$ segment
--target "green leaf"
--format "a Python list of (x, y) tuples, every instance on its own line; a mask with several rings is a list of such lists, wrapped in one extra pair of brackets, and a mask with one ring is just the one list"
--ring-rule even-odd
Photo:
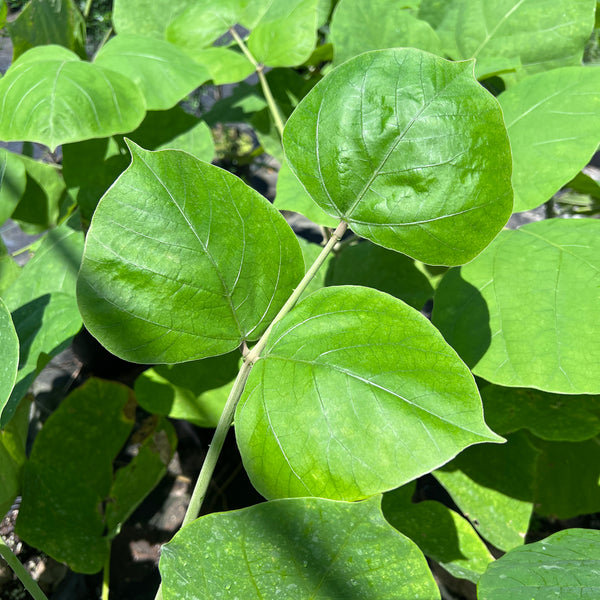
[(443, 22), (444, 18), (449, 11), (454, 9), (456, 2), (452, 1), (448, 3), (448, 0), (421, 0), (418, 4), (418, 14), (419, 18), (428, 22), (436, 29)]
[(317, 8), (318, 0), (272, 0), (268, 5), (268, 9), (253, 29), (247, 41), (248, 48), (258, 62), (273, 67), (301, 65), (310, 57), (317, 41)]
[(491, 564), (479, 582), (477, 598), (481, 600), (546, 600), (551, 597), (563, 600), (577, 600), (583, 598), (594, 598), (600, 596), (600, 531), (577, 529), (568, 529), (554, 534), (541, 541), (515, 549)]
[(481, 536), (498, 548), (506, 551), (523, 543), (528, 529), (533, 506), (534, 482), (536, 463), (539, 453), (524, 433), (518, 433), (507, 437), (507, 444), (502, 446), (484, 445), (467, 449), (449, 464), (433, 474), (442, 483), (458, 506), (469, 519)]
[(494, 385), (487, 385), (480, 388), (487, 422), (492, 429), (502, 435), (525, 428), (538, 437), (550, 441), (584, 441), (600, 434), (600, 396), (551, 394), (531, 389), (507, 388)]
[(595, 0), (527, 0), (500, 0), (493, 2), (482, 0), (454, 0), (453, 39), (446, 49), (454, 59), (476, 58), (475, 75), (480, 78), (516, 69), (519, 77), (564, 66), (581, 64), (584, 49), (594, 25)]
[(81, 329), (81, 320), (75, 298), (75, 282), (83, 248), (83, 233), (73, 229), (67, 223), (50, 232), (33, 257), (22, 270), (20, 275), (5, 293), (4, 299), (10, 310), (20, 343), (20, 355), (17, 382), (7, 403), (0, 403), (0, 429), (7, 423), (38, 372), (38, 360), (41, 355), (54, 356), (66, 348), (72, 338)]
[(380, 245), (432, 264), (458, 264), (472, 259), (489, 243), (506, 222), (512, 209), (511, 154), (501, 111), (495, 99), (476, 82), (472, 75), (472, 63), (453, 63), (416, 49), (390, 49), (365, 53), (348, 61), (330, 73), (309, 92), (289, 119), (284, 132), (284, 146), (290, 166), (314, 200), (327, 214), (347, 221), (354, 232)]
[(87, 58), (85, 47), (86, 37), (86, 30), (85, 21), (73, 0), (31, 0), (20, 13), (16, 19), (7, 26), (13, 46), (13, 61), (32, 47), (55, 44), (66, 48), (74, 52), (83, 59)]
[(532, 438), (532, 442), (540, 452), (535, 480), (535, 493), (536, 513), (553, 518), (568, 519), (584, 514), (600, 512), (600, 438), (596, 438), (576, 443), (562, 442), (549, 442)]
[(303, 276), (304, 264), (295, 236), (283, 218), (270, 203), (231, 174), (180, 151), (148, 152), (129, 142), (133, 163), (110, 189), (98, 205), (89, 231), (78, 286), (79, 306), (87, 328), (110, 351), (127, 360), (148, 363), (169, 363), (189, 361), (232, 351), (244, 340), (257, 340)]
[(12, 214), (12, 219), (16, 221), (24, 232), (31, 234), (42, 233), (48, 229), (56, 226), (60, 217), (61, 205), (66, 196), (65, 184), (61, 175), (60, 166), (37, 161), (24, 155), (19, 156), (26, 170), (26, 187), (19, 203)]
[(253, 64), (242, 54), (231, 49), (223, 47), (213, 47), (209, 48), (194, 49), (194, 48), (184, 49), (189, 56), (196, 62), (206, 68), (214, 85), (221, 85), (240, 82), (250, 76), (256, 70)]
[(184, 419), (198, 426), (205, 427), (216, 427), (233, 383), (239, 370), (240, 353), (236, 351), (225, 355), (176, 365), (159, 365), (142, 373), (136, 380), (135, 385), (136, 398), (142, 407), (152, 413), (178, 419)]
[(9, 218), (10, 218), (24, 193), (27, 179), (25, 168), (24, 164), (17, 155), (3, 148), (0, 148), (0, 226)]
[(0, 97), (2, 109), (0, 113), (0, 137), (6, 141), (35, 141), (46, 145), (52, 150), (62, 144), (97, 137), (104, 137), (133, 130), (142, 120), (145, 113), (145, 103), (141, 91), (127, 78), (120, 74), (80, 60), (75, 54), (59, 46), (33, 47), (15, 61), (0, 81)]
[(303, 215), (315, 223), (321, 225), (328, 227), (336, 227), (340, 220), (325, 213), (312, 199), (289, 167), (287, 162), (283, 162), (279, 172), (276, 187), (276, 195), (274, 203), (279, 210), (287, 210), (296, 212)]
[(165, 40), (165, 31), (169, 24), (181, 13), (194, 4), (197, 0), (169, 0), (169, 2), (158, 2), (154, 0), (114, 0), (113, 5), (112, 20), (115, 31), (119, 34), (132, 34), (145, 35)]
[(398, 530), (416, 543), (425, 555), (439, 563), (452, 575), (476, 583), (493, 558), (486, 546), (468, 521), (454, 511), (435, 501), (425, 501), (413, 503), (411, 499), (416, 485), (412, 483), (393, 491), (384, 494), (382, 504), (383, 513), (387, 521)]
[(447, 274), (436, 291), (433, 315), (433, 322), (476, 375), (499, 385), (515, 387), (532, 387), (549, 392), (575, 394), (600, 394), (600, 350), (595, 329), (589, 326), (597, 310), (598, 292), (597, 280), (600, 267), (600, 222), (594, 219), (553, 219), (529, 224), (513, 231), (503, 231), (485, 251), (471, 263)]
[(210, 78), (208, 70), (195, 62), (173, 44), (146, 36), (130, 34), (121, 34), (111, 39), (99, 52), (94, 62), (95, 65), (120, 73), (135, 83), (141, 90), (145, 98), (147, 110), (165, 110), (170, 108)]
[(600, 87), (600, 69), (579, 66), (557, 69), (528, 77), (499, 96), (506, 121), (513, 154), (513, 184), (515, 192), (515, 212), (533, 209), (545, 202), (587, 165), (597, 148), (600, 137), (600, 95), (596, 92)]
[(75, 572), (94, 573), (103, 568), (109, 549), (110, 540), (105, 534), (105, 520), (102, 513), (103, 503), (108, 500), (113, 478), (112, 464), (133, 427), (135, 405), (129, 389), (118, 383), (91, 379), (68, 396), (48, 419), (36, 437), (30, 457), (25, 466), (22, 499), (16, 526), (17, 535), (31, 545), (48, 554), (60, 562), (66, 562)]
[(108, 537), (112, 538), (119, 533), (120, 527), (129, 517), (150, 492), (160, 481), (167, 471), (167, 467), (173, 456), (177, 443), (176, 435), (172, 425), (164, 418), (149, 417), (142, 425), (138, 433), (134, 435), (131, 441), (136, 444), (137, 452), (129, 464), (117, 470), (106, 505), (106, 514), (105, 518), (108, 530)]
[(23, 402), (19, 407), (14, 419), (4, 429), (0, 430), (0, 518), (4, 517), (12, 505), (15, 499), (21, 492), (22, 471), (26, 458), (26, 445), (29, 422), (29, 416), (30, 402)]
[(5, 0), (0, 0), (0, 29), (4, 27), (6, 23), (7, 9), (7, 7), (4, 1)]
[[(325, 282), (328, 269), (331, 262), (334, 258), (332, 254), (329, 254), (318, 271), (308, 284), (300, 298), (303, 299), (315, 291), (326, 286)], [(300, 245), (303, 254), (305, 265), (305, 270), (307, 271), (320, 254), (323, 249), (321, 245), (309, 242), (302, 237), (298, 237), (298, 241)]]
[(336, 598), (393, 598), (397, 600), (439, 600), (439, 593), (423, 556), (415, 545), (385, 522), (380, 507), (380, 497), (357, 503), (334, 502), (322, 499), (303, 498), (272, 501), (241, 510), (204, 516), (181, 530), (162, 550), (160, 565), (165, 600), (181, 598), (211, 599), (224, 595), (249, 600), (275, 597), (287, 600), (306, 598), (321, 600)]
[[(400, 301), (381, 292), (361, 287), (335, 287), (317, 290), (274, 326), (261, 358), (251, 372), (235, 418), (237, 440), (246, 470), (258, 491), (267, 498), (310, 495), (336, 499), (355, 500), (397, 487), (445, 463), (464, 448), (474, 443), (502, 441), (484, 423), (479, 395), (469, 371), (426, 318)], [(311, 424), (299, 435), (298, 422)]]
[(20, 275), (21, 269), (9, 253), (1, 239), (0, 240), (0, 296), (4, 296), (6, 291)]
[[(4, 406), (9, 398), (15, 383), (17, 374), (19, 359), (19, 341), (10, 313), (1, 297), (0, 299), (0, 339), (2, 347), (3, 359), (0, 365), (0, 406)], [(2, 517), (5, 511), (0, 511)]]
[(404, 7), (402, 3), (389, 2), (388, 0), (340, 0), (337, 4), (331, 23), (331, 38), (334, 48), (334, 65), (338, 65), (351, 58), (366, 51), (388, 48), (407, 47), (417, 48), (437, 54), (442, 54), (441, 42), (433, 28), (425, 21), (420, 20)]
[(344, 247), (330, 264), (327, 274), (326, 285), (360, 285), (372, 288), (385, 292), (402, 300), (417, 310), (422, 309), (426, 301), (433, 297), (433, 289), (426, 276), (416, 268), (414, 261), (406, 256), (380, 247), (368, 242), (364, 242)]

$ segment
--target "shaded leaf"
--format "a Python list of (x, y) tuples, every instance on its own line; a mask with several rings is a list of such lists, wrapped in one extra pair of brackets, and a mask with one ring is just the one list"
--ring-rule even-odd
[(340, 0), (337, 4), (331, 23), (331, 38), (334, 48), (334, 66), (366, 51), (388, 48), (409, 47), (417, 48), (437, 54), (442, 54), (441, 42), (433, 28), (425, 21), (419, 19), (401, 3), (390, 2), (386, 0)]
[(3, 148), (0, 148), (0, 226), (10, 217), (24, 194), (27, 178), (24, 164), (17, 155)]
[(258, 62), (271, 67), (294, 66), (304, 63), (310, 56), (316, 44), (317, 38), (317, 5), (319, 0), (273, 0), (268, 3), (268, 8), (252, 31), (247, 41), (248, 48)]
[(26, 5), (15, 20), (8, 24), (8, 29), (13, 46), (13, 61), (32, 47), (55, 44), (66, 48), (74, 52), (83, 59), (87, 58), (85, 47), (86, 35), (85, 22), (74, 0), (31, 0)]
[(236, 351), (225, 355), (176, 365), (159, 365), (142, 373), (136, 380), (135, 385), (136, 398), (141, 406), (151, 413), (185, 420), (202, 427), (216, 427), (231, 388), (239, 370), (240, 353)]
[[(354, 500), (397, 487), (445, 463), (465, 447), (475, 443), (502, 441), (484, 424), (479, 394), (468, 370), (425, 317), (395, 298), (371, 289), (356, 287), (334, 287), (317, 290), (274, 326), (261, 358), (251, 372), (235, 418), (236, 434), (245, 468), (258, 491), (267, 498), (307, 495)], [(311, 424), (299, 431), (298, 422)]]
[(492, 429), (502, 435), (525, 428), (538, 437), (550, 441), (584, 441), (600, 434), (600, 396), (552, 394), (532, 389), (506, 388), (494, 385), (488, 385), (480, 388), (487, 422)]
[(510, 182), (511, 154), (501, 112), (496, 100), (473, 79), (471, 63), (453, 63), (416, 49), (391, 49), (365, 53), (348, 61), (330, 73), (309, 92), (289, 119), (284, 132), (284, 145), (290, 166), (317, 204), (330, 215), (347, 221), (354, 232), (378, 244), (432, 264), (456, 264), (470, 260), (490, 242), (507, 220), (512, 208), (512, 192)]
[(524, 543), (533, 507), (534, 487), (534, 479), (539, 452), (523, 432), (507, 436), (507, 444), (502, 446), (484, 445), (467, 449), (449, 464), (434, 473), (435, 477), (441, 482), (457, 505), (469, 519), (481, 536), (498, 548), (505, 551)]
[(384, 494), (382, 504), (383, 514), (389, 523), (417, 544), (424, 554), (439, 563), (452, 575), (476, 583), (493, 558), (486, 546), (468, 521), (454, 511), (435, 501), (430, 500), (414, 503), (410, 501), (416, 485), (412, 483), (390, 492)]
[(368, 242), (364, 242), (344, 247), (330, 264), (327, 274), (326, 285), (360, 285), (372, 288), (385, 292), (402, 300), (419, 311), (423, 307), (426, 301), (433, 297), (433, 289), (426, 276), (416, 268), (414, 261), (406, 256), (380, 247)]
[(244, 340), (255, 340), (260, 336), (303, 275), (304, 266), (295, 235), (275, 208), (233, 175), (179, 151), (148, 152), (129, 142), (133, 163), (110, 189), (98, 205), (89, 231), (78, 287), (79, 306), (87, 327), (110, 351), (127, 360), (149, 363), (175, 363), (231, 352)]
[(554, 534), (541, 541), (515, 549), (491, 564), (479, 583), (477, 596), (479, 600), (504, 600), (509, 597), (514, 600), (546, 600), (552, 596), (564, 600), (574, 600), (582, 598), (594, 598), (600, 595), (600, 531), (577, 529), (568, 529)]
[[(206, 600), (221, 596), (225, 589), (228, 596), (251, 600), (276, 596), (286, 600), (301, 598), (325, 599), (340, 598), (394, 598), (400, 600), (439, 600), (439, 593), (423, 556), (414, 544), (386, 523), (381, 513), (379, 497), (359, 503), (334, 502), (322, 499), (301, 498), (267, 502), (242, 510), (204, 516), (184, 528), (163, 548), (160, 564), (165, 600), (188, 597)], [(189, 570), (190, 559), (195, 569)]]
[(91, 379), (67, 397), (48, 419), (36, 437), (30, 457), (25, 466), (22, 499), (16, 526), (19, 537), (61, 562), (66, 562), (74, 571), (93, 574), (103, 568), (109, 549), (109, 539), (105, 534), (105, 521), (101, 506), (108, 499), (113, 477), (112, 463), (129, 435), (134, 423), (134, 406), (129, 389), (118, 383)]
[(528, 77), (500, 95), (499, 100), (503, 110), (513, 153), (513, 183), (515, 194), (515, 211), (530, 210), (544, 203), (586, 166), (597, 149), (600, 136), (600, 80), (600, 69), (579, 66), (553, 70)]
[(52, 151), (60, 144), (132, 131), (141, 122), (145, 113), (145, 103), (141, 91), (127, 78), (120, 74), (80, 60), (75, 54), (59, 46), (44, 46), (30, 49), (13, 63), (0, 82), (0, 97), (2, 108), (0, 115), (0, 135), (4, 141), (32, 141), (46, 144)]
[(142, 90), (148, 110), (166, 110), (170, 108), (210, 78), (209, 71), (194, 61), (174, 45), (167, 42), (140, 35), (122, 34), (111, 39), (98, 53), (94, 61), (95, 65), (120, 73), (135, 83)]
[(597, 310), (597, 295), (600, 265), (600, 222), (594, 219), (552, 219), (529, 224), (512, 231), (503, 231), (481, 255), (458, 271), (448, 273), (436, 291), (432, 320), (477, 376), (496, 384), (515, 387), (532, 387), (550, 392), (576, 394), (600, 394), (600, 345), (594, 328), (589, 326)]
[(500, 0), (492, 3), (481, 0), (453, 0), (454, 10), (449, 11), (451, 22), (454, 27), (446, 49), (454, 59), (476, 58), (476, 77), (480, 78), (516, 69), (519, 77), (564, 66), (581, 64), (584, 48), (594, 26), (595, 0), (527, 0)]

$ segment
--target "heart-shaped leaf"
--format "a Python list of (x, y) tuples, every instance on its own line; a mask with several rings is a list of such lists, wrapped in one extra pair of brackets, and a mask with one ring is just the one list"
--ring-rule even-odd
[(12, 65), (0, 81), (0, 137), (5, 141), (32, 141), (46, 144), (52, 151), (60, 144), (98, 137), (104, 137), (133, 130), (143, 119), (146, 107), (142, 93), (132, 81), (120, 74), (80, 60), (75, 54), (59, 46), (39, 46), (27, 51)]
[(513, 154), (513, 182), (515, 194), (515, 212), (533, 209), (545, 202), (587, 165), (597, 148), (600, 137), (600, 96), (597, 92), (600, 87), (600, 69), (579, 66), (553, 70), (526, 78), (500, 95), (499, 99), (506, 121)]
[(511, 153), (501, 111), (497, 101), (477, 83), (472, 74), (472, 62), (453, 63), (416, 49), (390, 49), (365, 53), (343, 64), (318, 83), (300, 103), (288, 121), (284, 133), (284, 148), (291, 167), (315, 202), (329, 215), (345, 220), (356, 233), (378, 244), (432, 264), (459, 264), (472, 259), (491, 241), (508, 219), (512, 208)]
[(594, 530), (568, 529), (554, 534), (543, 540), (514, 549), (491, 564), (480, 580), (476, 596), (480, 600), (546, 600), (553, 597), (563, 600), (572, 600), (600, 597), (600, 532)]
[[(386, 294), (368, 288), (339, 286), (317, 290), (274, 326), (262, 357), (251, 372), (235, 418), (236, 434), (245, 467), (255, 487), (267, 498), (310, 495), (337, 499), (354, 500), (397, 487), (445, 463), (467, 446), (475, 443), (501, 440), (484, 423), (479, 395), (469, 371), (426, 318), (402, 302)], [(297, 426), (300, 421), (307, 425), (301, 429)]]
[(265, 199), (231, 174), (180, 151), (148, 152), (128, 141), (133, 158), (132, 163), (99, 203), (89, 231), (78, 285), (79, 306), (87, 327), (110, 351), (125, 359), (145, 363), (169, 363), (189, 361), (232, 351), (244, 340), (258, 339), (304, 274), (304, 261), (294, 234), (278, 211)]
[(392, 528), (383, 517), (380, 506), (381, 498), (377, 497), (360, 503), (335, 502), (316, 498), (287, 499), (263, 503), (241, 510), (204, 516), (182, 529), (162, 550), (160, 564), (165, 600), (188, 598), (205, 600), (226, 596), (248, 600), (267, 598), (330, 600), (334, 598), (393, 598), (397, 600), (439, 600), (439, 592), (422, 554), (412, 542)]
[(148, 110), (164, 110), (172, 108), (179, 101), (211, 77), (208, 70), (194, 61), (172, 44), (145, 36), (129, 34), (122, 34), (114, 37), (100, 50), (94, 62), (95, 65), (120, 73), (136, 83), (143, 92)]
[(574, 394), (600, 394), (600, 347), (596, 330), (589, 324), (595, 322), (598, 304), (598, 273), (600, 269), (600, 221), (593, 219), (552, 219), (529, 224), (513, 231), (505, 231), (474, 261), (447, 274), (436, 291), (433, 320), (445, 337), (477, 375), (493, 383), (513, 387), (531, 387), (550, 392)]
[(476, 73), (478, 77), (485, 77), (506, 70), (517, 70), (520, 76), (564, 66), (581, 64), (584, 48), (594, 26), (595, 0), (506, 0), (498, 0), (491, 2), (484, 0), (453, 0), (452, 5), (452, 28), (447, 37), (446, 48), (454, 59), (476, 58)]

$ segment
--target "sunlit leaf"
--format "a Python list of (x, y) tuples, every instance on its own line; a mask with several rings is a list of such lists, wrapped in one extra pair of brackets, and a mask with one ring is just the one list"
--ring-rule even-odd
[(557, 69), (528, 77), (500, 95), (499, 99), (506, 121), (513, 154), (513, 182), (515, 194), (515, 211), (523, 211), (535, 208), (548, 200), (586, 166), (597, 149), (600, 135), (600, 69), (579, 66)]
[(15, 383), (17, 374), (19, 359), (19, 341), (10, 313), (1, 297), (0, 299), (0, 340), (2, 347), (3, 359), (0, 363), (0, 407), (5, 405), (11, 393)]
[(575, 394), (600, 394), (600, 347), (596, 330), (589, 324), (594, 322), (598, 304), (598, 287), (600, 264), (600, 221), (593, 219), (552, 219), (529, 224), (513, 231), (503, 231), (483, 253), (469, 264), (448, 273), (436, 291), (433, 320), (445, 337), (477, 375), (493, 383), (514, 387), (532, 387), (551, 392)]
[(354, 232), (378, 244), (432, 264), (458, 264), (470, 260), (490, 242), (507, 220), (512, 208), (511, 155), (501, 111), (495, 99), (477, 83), (472, 74), (472, 62), (452, 63), (417, 49), (390, 49), (369, 52), (348, 61), (330, 73), (309, 92), (289, 119), (284, 132), (284, 146), (290, 166), (314, 200), (329, 215), (347, 221)]
[(445, 463), (464, 448), (474, 443), (502, 441), (484, 424), (480, 399), (470, 372), (424, 316), (395, 298), (368, 288), (342, 286), (317, 290), (275, 325), (261, 358), (251, 372), (235, 418), (236, 435), (246, 470), (258, 491), (267, 498), (310, 495), (340, 499), (358, 499), (399, 486)]
[(390, 2), (386, 0), (339, 0), (331, 21), (331, 38), (334, 48), (334, 64), (337, 65), (365, 51), (388, 48), (407, 47), (417, 48), (442, 55), (441, 43), (433, 28), (425, 21), (420, 20), (404, 7), (405, 3)]
[(165, 30), (174, 19), (186, 9), (195, 4), (196, 0), (170, 0), (166, 3), (153, 0), (113, 0), (112, 22), (116, 32), (120, 34), (129, 34), (146, 35), (160, 39), (165, 39)]
[(255, 71), (254, 65), (241, 53), (225, 47), (210, 47), (197, 50), (192, 48), (185, 49), (188, 55), (199, 64), (206, 68), (214, 85), (221, 85), (243, 81)]
[(243, 510), (208, 515), (197, 520), (181, 530), (162, 550), (160, 565), (165, 600), (173, 600), (186, 597), (207, 600), (222, 596), (224, 591), (233, 598), (252, 600), (266, 598), (330, 600), (334, 598), (393, 598), (399, 600), (439, 600), (439, 592), (422, 554), (412, 542), (393, 529), (382, 517), (379, 497), (360, 503), (334, 502), (322, 499), (301, 498), (267, 502)]
[(18, 204), (25, 190), (27, 178), (24, 164), (17, 155), (3, 148), (0, 148), (0, 225), (4, 223), (12, 215), (15, 208)]
[(180, 151), (148, 152), (129, 142), (133, 163), (110, 189), (99, 204), (90, 227), (78, 287), (79, 306), (87, 327), (109, 350), (125, 359), (149, 363), (182, 362), (225, 353), (236, 349), (243, 340), (257, 340), (303, 275), (304, 264), (295, 236), (283, 218), (270, 203), (231, 174)]
[(498, 560), (491, 564), (479, 583), (477, 596), (478, 600), (547, 600), (554, 597), (563, 600), (577, 600), (583, 598), (595, 598), (600, 596), (600, 532), (595, 530), (575, 529), (568, 529), (554, 534), (540, 541), (512, 550)]
[(0, 137), (6, 141), (32, 141), (44, 144), (53, 150), (60, 144), (98, 137), (104, 137), (133, 130), (142, 120), (145, 113), (145, 103), (141, 92), (131, 80), (118, 73), (81, 60), (73, 53), (59, 46), (40, 46), (29, 50), (13, 63), (0, 82)]
[(143, 93), (148, 110), (165, 110), (170, 108), (210, 78), (208, 70), (201, 66), (172, 44), (145, 36), (130, 34), (123, 34), (114, 37), (100, 50), (94, 62), (95, 65), (120, 73), (137, 84)]

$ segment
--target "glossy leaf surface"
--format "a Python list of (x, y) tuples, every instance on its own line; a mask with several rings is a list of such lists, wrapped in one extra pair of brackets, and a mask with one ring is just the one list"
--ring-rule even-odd
[(587, 165), (597, 148), (600, 135), (600, 69), (579, 66), (553, 70), (528, 77), (500, 95), (499, 99), (506, 121), (513, 154), (513, 183), (515, 194), (515, 211), (530, 210), (544, 203), (573, 178)]
[(492, 564), (480, 580), (477, 597), (481, 600), (544, 600), (554, 597), (563, 600), (591, 599), (600, 596), (600, 532), (594, 530), (568, 529), (554, 534), (543, 540), (513, 550)]
[(493, 430), (502, 435), (525, 428), (539, 438), (550, 441), (569, 441), (574, 442), (587, 440), (600, 434), (600, 396), (552, 394), (532, 389), (506, 388), (494, 385), (488, 385), (480, 389), (484, 406), (486, 421)]
[(3, 360), (0, 364), (0, 406), (5, 406), (14, 386), (16, 379), (19, 361), (19, 341), (10, 313), (1, 297), (0, 300), (0, 340), (2, 347)]
[(502, 115), (496, 100), (477, 83), (472, 74), (472, 62), (453, 63), (416, 49), (391, 49), (365, 53), (348, 61), (330, 73), (304, 98), (288, 121), (284, 133), (284, 148), (291, 167), (315, 202), (328, 214), (347, 221), (354, 232), (378, 244), (432, 264), (458, 264), (470, 260), (490, 242), (507, 220), (512, 208), (511, 155)]
[(0, 226), (9, 218), (10, 218), (24, 193), (27, 180), (25, 166), (18, 156), (3, 148), (0, 151)]
[(44, 144), (53, 150), (60, 144), (98, 137), (104, 137), (133, 130), (142, 121), (146, 107), (141, 91), (127, 78), (120, 74), (80, 60), (75, 54), (59, 46), (34, 47), (14, 62), (0, 82), (0, 137), (6, 141), (32, 141)]
[[(307, 298), (274, 327), (263, 354), (251, 372), (235, 418), (236, 434), (245, 468), (258, 491), (267, 498), (311, 495), (337, 499), (354, 500), (397, 487), (445, 463), (464, 448), (474, 443), (500, 440), (484, 423), (479, 396), (469, 371), (423, 316), (397, 299), (377, 291), (358, 287), (333, 287), (319, 290)], [(298, 422), (311, 425), (298, 429)]]
[(145, 36), (129, 34), (114, 36), (99, 52), (93, 64), (118, 72), (134, 82), (142, 90), (148, 110), (164, 110), (169, 109), (203, 83), (210, 78), (208, 70), (201, 66), (172, 44)]
[(505, 551), (524, 543), (533, 507), (536, 465), (539, 453), (523, 432), (507, 437), (507, 444), (500, 446), (484, 445), (467, 449), (449, 464), (433, 473), (450, 494), (452, 498), (469, 519), (481, 536), (496, 547)]
[(79, 306), (88, 330), (107, 348), (124, 359), (147, 363), (176, 363), (227, 353), (238, 347), (242, 340), (257, 340), (303, 275), (304, 267), (302, 256), (293, 232), (270, 203), (231, 174), (179, 151), (148, 152), (129, 142), (133, 163), (111, 188), (98, 205), (88, 235), (78, 287)]
[(149, 412), (177, 419), (183, 419), (202, 427), (216, 427), (234, 380), (239, 370), (240, 353), (236, 351), (225, 355), (176, 365), (159, 365), (142, 373), (135, 382), (136, 397), (140, 405)]
[(268, 3), (268, 8), (252, 31), (247, 42), (248, 48), (258, 62), (271, 67), (288, 66), (295, 66), (304, 63), (310, 56), (315, 46), (317, 39), (317, 8), (318, 0), (273, 0)]
[(388, 48), (407, 47), (417, 48), (437, 54), (442, 54), (441, 42), (433, 28), (425, 21), (420, 20), (404, 7), (405, 3), (397, 3), (384, 0), (340, 0), (337, 4), (331, 23), (331, 38), (334, 48), (334, 65), (337, 65), (365, 51)]
[(600, 263), (600, 222), (594, 219), (552, 219), (526, 225), (517, 230), (503, 231), (483, 253), (469, 264), (447, 274), (436, 292), (433, 321), (449, 342), (478, 376), (496, 384), (514, 387), (534, 387), (545, 391), (571, 394), (600, 392), (600, 344), (594, 328), (589, 326), (597, 310)]
[[(480, 78), (502, 72), (516, 70), (519, 76), (569, 65), (577, 65), (581, 63), (584, 47), (594, 26), (595, 0), (500, 0), (493, 2), (482, 0), (456, 0), (452, 3), (454, 10), (448, 13), (452, 25), (447, 35), (442, 37), (453, 59), (476, 58), (476, 76)], [(443, 22), (439, 28), (447, 29)]]
[(101, 509), (108, 498), (112, 483), (112, 463), (126, 440), (134, 424), (135, 406), (128, 388), (120, 384), (91, 379), (82, 387), (73, 392), (48, 419), (37, 436), (25, 468), (22, 498), (16, 529), (21, 538), (79, 572), (95, 573), (103, 567), (109, 548), (109, 538), (105, 536), (105, 523)]
[(387, 521), (399, 531), (415, 542), (425, 555), (439, 563), (450, 573), (456, 577), (469, 580), (475, 584), (493, 558), (486, 546), (468, 521), (457, 513), (438, 502), (429, 500), (413, 503), (411, 499), (416, 485), (412, 483), (383, 495), (382, 510)]
[(16, 60), (19, 56), (32, 47), (56, 44), (71, 50), (83, 59), (87, 58), (85, 47), (86, 33), (85, 22), (74, 0), (33, 0), (28, 3), (15, 20), (8, 25), (8, 29), (13, 46), (13, 60)]
[(399, 600), (439, 600), (439, 593), (422, 554), (412, 542), (394, 530), (382, 517), (379, 497), (360, 503), (343, 503), (314, 498), (303, 498), (267, 502), (243, 510), (208, 515), (195, 521), (183, 529), (163, 548), (160, 564), (165, 600), (174, 600), (178, 598), (212, 599), (223, 595), (250, 600), (276, 597), (285, 600), (308, 598), (323, 600), (335, 598), (393, 598)]

